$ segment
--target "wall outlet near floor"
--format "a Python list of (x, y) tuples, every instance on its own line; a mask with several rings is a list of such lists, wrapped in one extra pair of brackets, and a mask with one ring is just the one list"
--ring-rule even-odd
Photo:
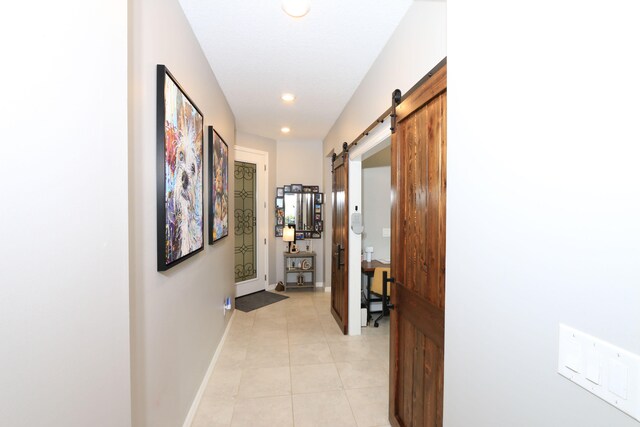
[(640, 422), (640, 356), (632, 353), (563, 324), (559, 324), (559, 344), (558, 373), (573, 382), (599, 397)]
[(223, 315), (226, 316), (226, 314), (227, 310), (231, 310), (231, 301), (230, 297), (226, 297), (224, 301), (223, 310)]

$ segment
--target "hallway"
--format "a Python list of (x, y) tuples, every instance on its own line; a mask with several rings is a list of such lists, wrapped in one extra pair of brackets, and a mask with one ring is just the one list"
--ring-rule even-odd
[(388, 392), (389, 318), (385, 318), (378, 328), (363, 328), (362, 336), (343, 336), (330, 312), (330, 292), (294, 292), (285, 293), (291, 298), (248, 313), (236, 311), (218, 360), (195, 417), (192, 427), (291, 426), (348, 426), (367, 427), (388, 426)]

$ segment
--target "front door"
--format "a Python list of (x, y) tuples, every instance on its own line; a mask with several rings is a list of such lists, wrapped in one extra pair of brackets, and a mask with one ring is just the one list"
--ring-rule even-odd
[(446, 163), (446, 63), (397, 106), (396, 131), (392, 137), (392, 274), (395, 279), (392, 297), (395, 307), (391, 315), (390, 394), (389, 406), (391, 423), (394, 427), (405, 426), (443, 426), (444, 327), (445, 299), (445, 253)]
[(236, 146), (233, 178), (234, 182), (234, 209), (235, 267), (236, 297), (264, 290), (267, 288), (266, 258), (267, 216), (265, 199), (266, 187), (265, 167), (266, 163), (265, 153)]
[(348, 153), (345, 145), (343, 152), (337, 157), (334, 153), (333, 164), (333, 182), (332, 195), (333, 217), (332, 252), (331, 291), (331, 311), (343, 333), (347, 335), (348, 327), (348, 231)]

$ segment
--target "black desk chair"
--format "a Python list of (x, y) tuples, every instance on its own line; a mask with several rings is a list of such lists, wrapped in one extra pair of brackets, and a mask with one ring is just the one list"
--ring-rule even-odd
[(373, 279), (370, 290), (372, 294), (379, 296), (382, 303), (382, 313), (374, 320), (374, 327), (378, 327), (379, 325), (378, 321), (384, 316), (389, 314), (390, 288), (391, 283), (389, 280), (391, 268), (376, 267), (374, 271)]

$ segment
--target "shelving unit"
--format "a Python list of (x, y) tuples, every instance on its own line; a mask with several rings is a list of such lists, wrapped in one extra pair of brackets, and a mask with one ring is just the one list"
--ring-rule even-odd
[[(316, 252), (308, 252), (288, 253), (284, 252), (284, 273), (285, 277), (284, 283), (285, 291), (290, 288), (295, 289), (308, 288), (315, 289), (316, 262)], [(302, 275), (302, 284), (298, 284), (298, 277)], [(302, 268), (308, 266), (308, 268)]]

